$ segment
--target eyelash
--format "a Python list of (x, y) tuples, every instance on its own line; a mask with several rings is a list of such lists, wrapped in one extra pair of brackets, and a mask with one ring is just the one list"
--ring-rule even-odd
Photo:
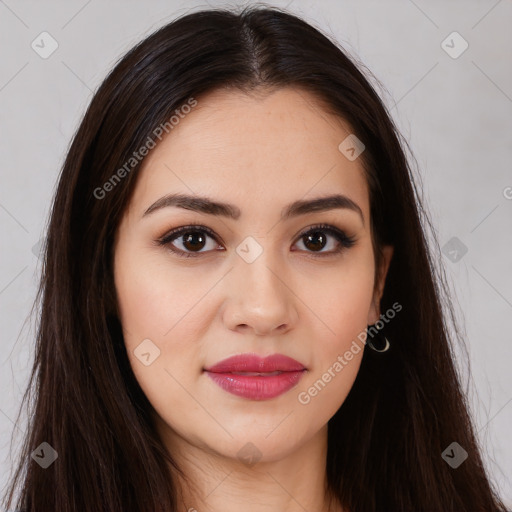
[[(167, 246), (169, 250), (178, 256), (187, 258), (196, 257), (210, 251), (198, 252), (185, 252), (179, 249), (173, 248), (171, 242), (176, 239), (181, 235), (192, 232), (196, 232), (205, 233), (219, 244), (217, 235), (210, 229), (205, 226), (197, 225), (190, 225), (174, 229), (163, 236), (156, 241), (159, 246)], [(341, 248), (327, 252), (322, 252), (306, 251), (311, 255), (315, 257), (325, 257), (340, 253), (345, 249), (352, 247), (356, 241), (356, 238), (348, 236), (342, 231), (332, 225), (324, 224), (319, 224), (311, 227), (301, 233), (298, 237), (297, 242), (306, 235), (313, 232), (322, 231), (334, 237), (340, 244)]]

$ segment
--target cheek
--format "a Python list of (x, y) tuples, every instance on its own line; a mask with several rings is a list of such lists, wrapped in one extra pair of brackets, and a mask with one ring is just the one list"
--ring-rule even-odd
[[(191, 340), (199, 335), (194, 329), (200, 325), (191, 323), (187, 312), (193, 310), (198, 300), (194, 291), (187, 287), (184, 274), (150, 257), (144, 250), (128, 249), (121, 246), (116, 254), (115, 273), (116, 290), (126, 349), (136, 378), (149, 399), (153, 402), (153, 396), (161, 392), (166, 393), (173, 384), (171, 375), (185, 368), (191, 369), (198, 366), (198, 361), (194, 354), (195, 345)], [(181, 382), (184, 378), (181, 374), (176, 376)]]
[(203, 412), (186, 391), (193, 389), (193, 382), (199, 377), (201, 369), (198, 342), (202, 337), (201, 322), (194, 321), (194, 316), (200, 308), (198, 303), (205, 290), (204, 286), (191, 287), (189, 274), (148, 258), (135, 252), (125, 251), (116, 258), (115, 275), (116, 289), (126, 349), (131, 366), (138, 383), (159, 417), (163, 418), (166, 424), (180, 431), (181, 419), (184, 410), (193, 417), (202, 417)]
[(141, 251), (121, 251), (116, 260), (115, 273), (116, 289), (122, 325), (126, 335), (125, 339), (127, 347), (132, 348), (146, 338), (152, 339), (157, 345), (163, 348), (172, 341), (174, 349), (179, 350), (181, 346), (189, 345), (183, 335), (183, 326), (187, 325), (187, 330), (191, 335), (195, 327), (199, 328), (198, 324), (190, 321), (198, 307), (202, 296), (210, 285), (202, 281), (191, 285), (193, 275), (190, 270), (186, 271), (163, 260)]
[(297, 401), (321, 421), (328, 421), (345, 400), (357, 376), (364, 350), (363, 336), (367, 326), (368, 314), (373, 296), (373, 264), (372, 255), (369, 251), (368, 255), (361, 254), (356, 263), (334, 272), (327, 278), (317, 280), (318, 289), (307, 305), (321, 321), (318, 325), (313, 354), (312, 370), (297, 391)]
[(335, 282), (331, 279), (323, 294), (319, 299), (321, 306), (320, 310), (328, 325), (334, 333), (334, 337), (343, 336), (348, 333), (352, 333), (356, 327), (366, 327), (366, 322), (373, 295), (373, 279), (367, 277), (368, 272), (365, 270), (359, 273), (353, 272), (350, 277), (340, 276), (339, 280)]
[(361, 253), (359, 257), (349, 265), (341, 267), (337, 270), (317, 281), (318, 288), (315, 294), (315, 299), (310, 306), (324, 323), (329, 335), (324, 336), (324, 344), (322, 354), (331, 356), (334, 352), (346, 349), (352, 341), (366, 329), (368, 317), (372, 302), (373, 296), (374, 278), (373, 273), (374, 267), (371, 253)]

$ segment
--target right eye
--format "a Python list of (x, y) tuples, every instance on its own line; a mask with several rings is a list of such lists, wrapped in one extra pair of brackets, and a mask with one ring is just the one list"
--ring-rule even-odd
[[(209, 238), (217, 243), (210, 243), (210, 249), (213, 250), (219, 246), (215, 233), (210, 229), (204, 226), (184, 226), (171, 231), (158, 240), (159, 245), (166, 246), (171, 251), (181, 257), (196, 257), (194, 255), (210, 251), (208, 250), (203, 250)], [(176, 247), (174, 240), (179, 240), (180, 247)]]

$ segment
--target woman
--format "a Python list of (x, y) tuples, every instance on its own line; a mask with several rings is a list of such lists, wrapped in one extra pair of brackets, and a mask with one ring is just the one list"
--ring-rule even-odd
[[(484, 470), (468, 409), (455, 369), (442, 305), (444, 286), (427, 247), (424, 215), (397, 131), (373, 88), (340, 48), (302, 20), (274, 8), (248, 8), (239, 14), (222, 10), (196, 12), (168, 24), (133, 48), (114, 68), (95, 95), (70, 147), (53, 203), (40, 290), (41, 315), (32, 380), (37, 393), (24, 449), (6, 504), (27, 511), (228, 510), (331, 511), (505, 511)], [(16, 484), (21, 490), (18, 502), (13, 502)]]

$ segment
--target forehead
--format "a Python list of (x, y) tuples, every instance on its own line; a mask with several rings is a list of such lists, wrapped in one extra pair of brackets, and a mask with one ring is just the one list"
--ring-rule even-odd
[(180, 117), (179, 121), (155, 148), (151, 150), (144, 160), (132, 202), (143, 207), (168, 192), (196, 193), (234, 202), (239, 205), (244, 216), (244, 206), (261, 207), (266, 203), (279, 205), (310, 196), (326, 195), (336, 192), (345, 194), (358, 203), (367, 218), (368, 210), (367, 186), (360, 158), (350, 162), (338, 148), (341, 142), (352, 133), (349, 125), (344, 120), (325, 111), (315, 97), (307, 92), (292, 87), (249, 95), (237, 90), (218, 90), (197, 98), (197, 105)]

